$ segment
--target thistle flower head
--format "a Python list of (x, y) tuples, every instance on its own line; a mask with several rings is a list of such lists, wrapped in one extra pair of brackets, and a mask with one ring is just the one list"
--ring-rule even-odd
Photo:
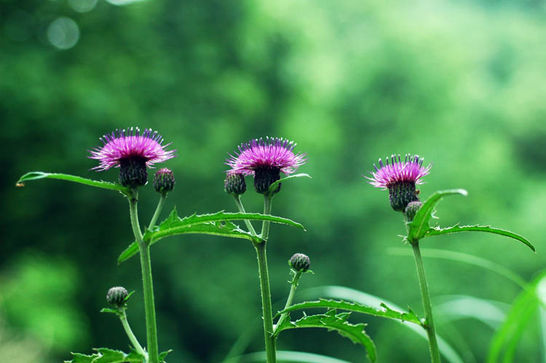
[[(277, 180), (279, 180), (281, 172), (288, 175), (296, 171), (297, 168), (305, 163), (305, 155), (300, 153), (295, 154), (293, 150), (296, 145), (294, 142), (281, 138), (266, 137), (266, 139), (254, 139), (246, 143), (241, 144), (238, 148), (238, 152), (231, 154), (225, 163), (232, 168), (228, 172), (234, 174), (253, 175), (255, 184), (256, 191), (263, 194), (268, 193), (270, 185)], [(280, 189), (280, 184), (279, 187), (275, 192)]]
[(100, 138), (104, 146), (91, 150), (89, 158), (99, 160), (99, 165), (92, 169), (100, 171), (109, 169), (113, 167), (120, 167), (120, 181), (122, 185), (132, 187), (132, 188), (146, 184), (147, 180), (147, 167), (151, 167), (156, 163), (162, 162), (174, 157), (174, 150), (165, 150), (165, 148), (171, 144), (163, 145), (163, 139), (157, 132), (150, 129), (145, 129), (142, 133), (137, 127), (124, 130), (117, 130)]
[(393, 155), (384, 162), (380, 159), (378, 163), (379, 167), (374, 163), (375, 172), (372, 172), (372, 177), (366, 177), (373, 186), (383, 189), (389, 189), (389, 196), (392, 208), (397, 211), (404, 211), (409, 202), (418, 201), (417, 193), (415, 186), (422, 183), (421, 178), (429, 174), (431, 165), (423, 166), (423, 159), (416, 155), (406, 154), (404, 160), (398, 155)]
[(174, 150), (164, 150), (169, 144), (163, 145), (163, 139), (159, 133), (150, 129), (146, 129), (141, 132), (138, 127), (132, 127), (128, 129), (117, 130), (100, 138), (103, 146), (91, 149), (89, 158), (99, 160), (100, 164), (91, 169), (101, 171), (120, 166), (121, 162), (125, 159), (143, 159), (147, 167), (151, 167), (156, 163), (163, 162), (174, 157)]

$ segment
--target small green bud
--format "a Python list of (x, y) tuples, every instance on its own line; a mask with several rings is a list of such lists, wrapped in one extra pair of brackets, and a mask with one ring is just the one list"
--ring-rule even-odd
[(422, 206), (422, 202), (418, 201), (409, 202), (405, 210), (405, 215), (408, 221), (412, 222), (416, 214), (421, 207)]
[(226, 193), (234, 195), (240, 195), (245, 193), (246, 189), (246, 184), (245, 179), (243, 174), (235, 173), (228, 173), (224, 182), (224, 186)]
[(166, 168), (162, 168), (156, 172), (153, 183), (155, 190), (159, 193), (163, 194), (172, 191), (174, 187), (175, 183), (175, 179), (173, 173), (170, 169)]
[(106, 299), (108, 303), (119, 308), (123, 307), (125, 304), (125, 299), (128, 295), (128, 291), (123, 287), (117, 286), (118, 287), (113, 287), (109, 289), (107, 295), (106, 294)]
[(300, 253), (296, 253), (289, 259), (289, 264), (291, 268), (298, 272), (306, 272), (310, 267), (310, 260), (308, 256), (304, 254)]

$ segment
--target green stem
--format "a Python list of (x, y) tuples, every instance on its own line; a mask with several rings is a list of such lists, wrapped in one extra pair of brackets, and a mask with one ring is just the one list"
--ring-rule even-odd
[(149, 354), (149, 363), (159, 363), (159, 358), (155, 309), (153, 290), (153, 285), (150, 254), (150, 247), (143, 239), (138, 218), (138, 212), (137, 208), (138, 200), (138, 194), (136, 190), (133, 190), (129, 199), (131, 224), (135, 238), (139, 248), (140, 256), (143, 285), (146, 321), (147, 341), (147, 346)]
[[(264, 241), (268, 240), (269, 231), (270, 227), (270, 221), (263, 220), (262, 225), (261, 236)], [(266, 215), (270, 215), (272, 204), (271, 206), (272, 198), (272, 197), (268, 195), (264, 195), (264, 210), (263, 214)]]
[(256, 250), (259, 270), (260, 288), (261, 292), (262, 306), (263, 322), (265, 345), (267, 363), (276, 363), (276, 357), (275, 340), (273, 337), (273, 329), (272, 308), (270, 287), (267, 263), (266, 246), (267, 240), (259, 243), (253, 243)]
[(123, 327), (130, 341), (137, 352), (138, 353), (143, 356), (147, 358), (147, 354), (142, 347), (138, 341), (138, 340), (132, 331), (128, 322), (125, 309), (123, 308), (118, 315), (122, 324)]
[(161, 195), (157, 205), (156, 209), (148, 226), (148, 229), (152, 229), (155, 225), (160, 215), (164, 205), (164, 203), (166, 199), (166, 193), (161, 193)]
[[(299, 271), (295, 273), (293, 280), (289, 283), (291, 283), (291, 287), (285, 306), (283, 310), (289, 308), (292, 304), (298, 284), (300, 278), (302, 274), (303, 273)], [(283, 323), (286, 319), (288, 317), (288, 313), (283, 313), (280, 317), (276, 325), (275, 324), (275, 329)]]
[[(241, 200), (240, 195), (234, 195), (235, 202), (240, 213), (246, 213), (246, 211), (243, 205)], [(244, 222), (248, 229), (250, 233), (254, 235), (255, 236), (257, 236), (257, 234), (251, 222), (250, 221), (245, 219)]]
[(421, 294), (425, 315), (425, 323), (424, 327), (428, 336), (430, 355), (432, 363), (437, 363), (441, 362), (437, 339), (433, 319), (432, 308), (423, 263), (419, 247), (419, 241), (412, 241), (412, 246), (418, 275)]

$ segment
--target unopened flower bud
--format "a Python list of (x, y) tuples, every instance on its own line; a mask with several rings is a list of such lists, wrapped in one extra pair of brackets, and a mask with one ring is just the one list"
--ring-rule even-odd
[(418, 201), (413, 201), (408, 204), (405, 210), (405, 214), (408, 221), (413, 221), (414, 218), (416, 214), (421, 207), (422, 206), (422, 202)]
[(173, 173), (170, 169), (166, 168), (162, 168), (156, 172), (153, 183), (155, 190), (159, 193), (164, 194), (173, 190), (175, 183), (175, 179)]
[(289, 263), (290, 267), (294, 269), (295, 271), (300, 272), (306, 272), (310, 267), (310, 260), (308, 256), (304, 254), (300, 253), (296, 253), (290, 258)]
[(113, 287), (109, 289), (107, 295), (106, 294), (106, 299), (108, 303), (119, 308), (123, 307), (125, 303), (125, 299), (128, 295), (128, 291), (123, 287), (117, 286), (119, 287)]
[(224, 186), (226, 193), (234, 195), (240, 195), (245, 193), (246, 189), (246, 184), (245, 179), (243, 174), (237, 173), (231, 173), (227, 172), (226, 178), (224, 182)]

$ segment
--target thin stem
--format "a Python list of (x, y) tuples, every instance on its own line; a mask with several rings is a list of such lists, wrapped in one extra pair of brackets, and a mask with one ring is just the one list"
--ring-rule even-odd
[(166, 198), (166, 193), (161, 193), (156, 209), (148, 226), (148, 229), (152, 229), (155, 225), (160, 215), (164, 205)]
[[(261, 236), (264, 241), (268, 240), (269, 231), (270, 227), (270, 221), (268, 221), (264, 220), (263, 222), (262, 220), (262, 225)], [(266, 194), (265, 196), (264, 194), (264, 210), (263, 214), (266, 215), (270, 215), (271, 211), (271, 207), (272, 197)]]
[(433, 319), (432, 308), (423, 263), (419, 247), (419, 241), (413, 241), (412, 246), (418, 275), (421, 294), (425, 315), (425, 323), (424, 327), (428, 336), (430, 355), (432, 363), (437, 363), (441, 362), (437, 339)]
[(138, 211), (137, 207), (138, 201), (138, 193), (134, 189), (129, 199), (131, 224), (135, 238), (139, 248), (143, 285), (146, 321), (147, 341), (147, 346), (149, 354), (149, 363), (159, 363), (159, 359), (155, 307), (153, 291), (153, 285), (150, 254), (150, 247), (143, 239), (138, 218)]
[[(241, 200), (240, 195), (234, 195), (235, 202), (240, 213), (246, 213), (246, 211), (243, 205)], [(247, 227), (249, 231), (252, 235), (257, 236), (257, 234), (251, 222), (250, 221), (245, 219), (244, 222)]]
[[(283, 310), (289, 308), (292, 304), (298, 284), (300, 278), (303, 272), (297, 271), (294, 275), (293, 279), (290, 283), (291, 287), (285, 306)], [(278, 321), (275, 325), (275, 330), (285, 321), (288, 316), (288, 313), (283, 313), (280, 317)]]
[(132, 331), (128, 322), (125, 309), (123, 308), (118, 315), (122, 324), (123, 327), (130, 341), (137, 352), (138, 353), (143, 356), (147, 359), (147, 354), (142, 347), (138, 341), (138, 340)]
[(276, 358), (275, 341), (272, 335), (273, 333), (272, 304), (267, 263), (266, 246), (267, 241), (265, 241), (258, 243), (253, 243), (256, 250), (259, 270), (260, 288), (261, 292), (262, 306), (263, 322), (265, 345), (267, 363), (276, 363)]

